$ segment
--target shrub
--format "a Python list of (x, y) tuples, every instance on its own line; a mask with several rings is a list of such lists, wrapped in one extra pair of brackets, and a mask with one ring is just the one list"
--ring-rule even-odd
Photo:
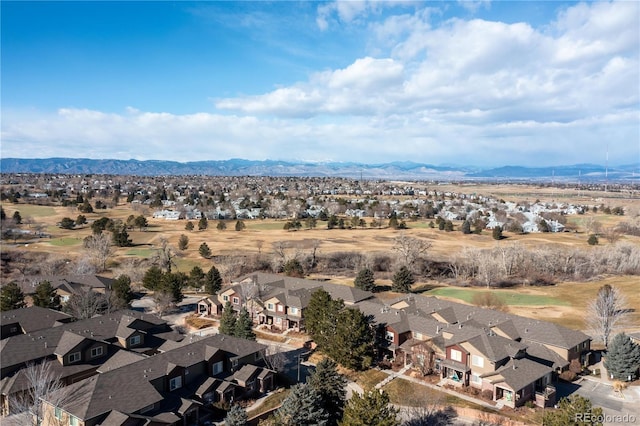
[(493, 398), (493, 391), (488, 389), (484, 389), (486, 390), (482, 390), (481, 394), (482, 398), (488, 400), (492, 400)]
[(560, 379), (569, 382), (571, 382), (575, 380), (577, 376), (573, 371), (567, 370), (568, 371), (563, 371), (559, 376)]

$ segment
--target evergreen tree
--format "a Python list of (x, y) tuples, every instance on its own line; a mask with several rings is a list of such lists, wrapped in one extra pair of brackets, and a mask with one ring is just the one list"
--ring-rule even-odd
[(126, 225), (123, 225), (120, 230), (114, 230), (112, 237), (114, 245), (121, 247), (128, 247), (132, 245), (132, 241), (129, 237), (129, 235), (126, 229)]
[(13, 220), (16, 225), (18, 225), (22, 223), (22, 219), (21, 215), (19, 211), (15, 211), (13, 215)]
[(74, 220), (68, 217), (64, 217), (59, 223), (60, 228), (70, 230), (74, 228), (76, 224), (76, 222), (74, 222)]
[(153, 265), (146, 271), (144, 275), (142, 280), (143, 286), (149, 290), (153, 291), (159, 288), (161, 284), (163, 275), (163, 272), (158, 265)]
[(327, 226), (328, 229), (333, 229), (337, 227), (339, 223), (338, 219), (335, 215), (331, 215), (328, 219)]
[(374, 339), (375, 337), (372, 324), (372, 317), (364, 314), (358, 309), (347, 308), (341, 310), (338, 314), (334, 336), (329, 342), (328, 353), (338, 362), (345, 367), (359, 371), (368, 369), (372, 363), (374, 355)]
[(86, 216), (85, 216), (81, 214), (79, 215), (78, 215), (75, 221), (75, 224), (79, 226), (87, 223), (87, 221)]
[(189, 221), (188, 221), (185, 226), (185, 230), (190, 231), (192, 231), (194, 229), (194, 225), (193, 222)]
[(218, 220), (217, 227), (216, 225), (217, 230), (221, 231), (226, 230), (227, 227), (226, 222), (225, 222), (221, 220), (219, 222)]
[(296, 277), (300, 278), (304, 277), (304, 270), (300, 262), (296, 259), (291, 259), (285, 263), (283, 267), (283, 271), (285, 275), (292, 277)]
[(196, 265), (191, 270), (189, 274), (189, 278), (188, 282), (191, 287), (198, 289), (202, 287), (204, 283), (205, 274), (201, 267)]
[(241, 231), (245, 229), (246, 227), (245, 222), (241, 220), (237, 220), (236, 224), (235, 225), (235, 230), (237, 231)]
[(220, 274), (218, 270), (215, 266), (212, 266), (207, 273), (204, 281), (205, 291), (209, 294), (215, 294), (221, 289), (222, 285), (222, 279)]
[(183, 300), (183, 296), (182, 289), (188, 279), (185, 273), (178, 272), (172, 273), (168, 272), (163, 274), (160, 287), (160, 291), (170, 294), (174, 303), (178, 303)]
[(186, 250), (187, 249), (189, 244), (189, 239), (187, 235), (181, 234), (178, 241), (178, 248), (182, 251)]
[(392, 290), (398, 292), (406, 293), (410, 292), (411, 288), (415, 281), (413, 274), (407, 266), (403, 266), (392, 276)]
[(398, 229), (399, 225), (399, 224), (396, 213), (394, 211), (391, 215), (388, 226), (393, 229)]
[(374, 291), (376, 286), (375, 281), (374, 274), (372, 270), (368, 268), (364, 268), (359, 271), (354, 281), (354, 286), (357, 288), (368, 291)]
[(325, 409), (329, 416), (328, 421), (328, 426), (336, 426), (342, 417), (346, 400), (346, 389), (347, 379), (337, 371), (337, 364), (329, 358), (325, 358), (316, 365), (315, 370), (308, 379), (307, 383), (317, 392), (319, 405)]
[(467, 220), (465, 220), (462, 225), (461, 231), (462, 229), (463, 234), (471, 234), (471, 223)]
[(237, 317), (235, 322), (233, 335), (237, 337), (256, 341), (256, 336), (252, 329), (253, 325), (252, 321), (246, 308), (242, 307)]
[(291, 389), (291, 391), (275, 414), (276, 424), (280, 426), (324, 426), (328, 424), (329, 415), (326, 411), (320, 404), (318, 392), (312, 387), (306, 384), (296, 384)]
[(36, 290), (32, 297), (34, 306), (36, 306), (58, 310), (62, 309), (61, 308), (60, 298), (57, 294), (55, 290), (49, 281), (46, 280), (41, 282), (37, 285)]
[(558, 408), (554, 410), (545, 410), (543, 418), (543, 425), (548, 426), (600, 426), (603, 424), (596, 420), (603, 415), (602, 409), (598, 407), (593, 407), (590, 400), (574, 393), (567, 398), (563, 398), (559, 401)]
[(148, 226), (148, 222), (144, 215), (140, 215), (134, 218), (134, 225), (139, 228), (139, 229), (141, 232), (143, 228), (147, 228)]
[(200, 231), (205, 230), (208, 228), (208, 221), (206, 217), (204, 216), (202, 216), (198, 223), (198, 228)]
[(607, 353), (604, 364), (611, 378), (623, 381), (630, 381), (635, 379), (640, 365), (640, 346), (632, 341), (631, 338), (624, 333), (620, 333), (615, 336), (609, 344)]
[(122, 274), (118, 278), (114, 280), (112, 287), (113, 292), (117, 302), (121, 307), (129, 307), (130, 303), (134, 299), (134, 295), (131, 286), (131, 280), (128, 275)]
[(224, 306), (222, 315), (220, 321), (219, 329), (219, 333), (220, 333), (232, 336), (235, 332), (235, 327), (237, 319), (236, 313), (228, 300)]
[(224, 422), (225, 426), (246, 426), (248, 423), (248, 418), (246, 410), (238, 404), (234, 404), (227, 413), (226, 418), (225, 416)]
[(599, 243), (599, 241), (596, 235), (594, 234), (592, 234), (588, 237), (588, 241), (587, 241), (589, 245), (598, 245)]
[(330, 344), (335, 334), (336, 324), (339, 311), (345, 306), (342, 300), (333, 300), (327, 291), (320, 289), (312, 294), (308, 305), (305, 311), (305, 328), (321, 350), (329, 350)]
[(24, 298), (24, 294), (18, 285), (15, 281), (3, 286), (0, 290), (0, 311), (5, 311), (22, 308), (25, 306)]
[(501, 226), (495, 226), (492, 231), (492, 235), (493, 239), (497, 240), (501, 240), (503, 238), (502, 231), (503, 231)]
[(210, 258), (212, 254), (210, 249), (207, 243), (205, 242), (204, 242), (200, 245), (199, 250), (199, 254), (204, 258)]
[(401, 424), (397, 419), (398, 411), (389, 405), (389, 396), (383, 391), (373, 390), (366, 391), (362, 396), (355, 392), (345, 408), (341, 426), (397, 426)]

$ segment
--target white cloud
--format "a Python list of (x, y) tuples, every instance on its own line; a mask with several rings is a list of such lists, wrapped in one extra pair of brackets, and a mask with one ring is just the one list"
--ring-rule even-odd
[[(217, 99), (214, 104), (220, 113), (177, 114), (141, 111), (130, 107), (122, 114), (76, 109), (60, 109), (56, 114), (3, 112), (2, 133), (3, 157), (72, 156), (91, 147), (92, 157), (172, 158), (180, 161), (239, 157), (255, 159), (276, 158), (334, 159), (374, 162), (408, 159), (433, 163), (450, 162), (484, 165), (514, 164), (531, 165), (602, 161), (601, 147), (606, 140), (611, 146), (611, 162), (628, 163), (637, 158), (640, 127), (639, 3), (633, 2), (579, 4), (561, 11), (556, 20), (546, 27), (535, 28), (525, 22), (509, 24), (478, 19), (435, 22), (436, 10), (428, 9), (386, 17), (383, 21), (369, 26), (371, 35), (385, 54), (359, 58), (343, 68), (312, 73), (308, 79), (263, 94)], [(376, 11), (379, 5), (367, 2), (354, 4), (330, 3), (318, 7), (318, 19), (328, 26), (333, 22), (354, 22)]]

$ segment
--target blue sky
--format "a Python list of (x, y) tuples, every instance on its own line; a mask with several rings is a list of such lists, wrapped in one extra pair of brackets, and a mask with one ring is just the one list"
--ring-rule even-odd
[(486, 166), (509, 165), (531, 166), (604, 162), (607, 144), (611, 164), (628, 164), (640, 161), (640, 3), (634, 1), (582, 3), (553, 1), (466, 1), (212, 2), (56, 2), (1, 2), (2, 157), (65, 157), (159, 159), (189, 161), (230, 158), (376, 162), (399, 161)]

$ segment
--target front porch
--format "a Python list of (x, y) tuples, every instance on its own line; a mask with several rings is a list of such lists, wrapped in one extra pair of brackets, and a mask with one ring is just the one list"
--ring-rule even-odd
[(470, 367), (467, 366), (459, 362), (447, 359), (441, 362), (440, 367), (442, 381), (445, 384), (453, 385), (455, 387), (465, 387), (469, 385)]

